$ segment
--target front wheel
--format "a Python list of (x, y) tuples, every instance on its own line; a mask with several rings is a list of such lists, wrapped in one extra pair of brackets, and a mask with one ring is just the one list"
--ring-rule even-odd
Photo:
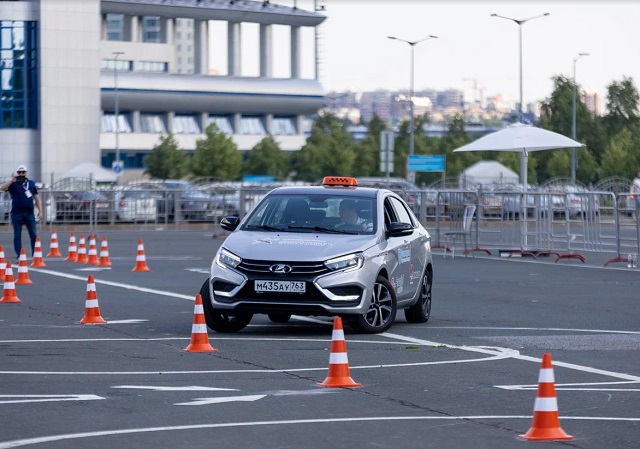
[(202, 285), (200, 292), (202, 299), (204, 313), (207, 326), (213, 330), (220, 333), (235, 333), (245, 328), (251, 321), (253, 314), (244, 312), (236, 313), (230, 313), (224, 310), (214, 308), (211, 303), (211, 299), (209, 287), (209, 278)]
[(420, 291), (420, 295), (417, 302), (412, 306), (404, 310), (406, 321), (412, 323), (423, 323), (427, 322), (430, 316), (432, 297), (432, 281), (433, 275), (431, 270), (427, 268), (422, 277)]
[(372, 294), (370, 300), (369, 309), (363, 314), (358, 316), (350, 325), (356, 332), (368, 334), (379, 333), (384, 332), (390, 328), (395, 318), (397, 307), (395, 292), (388, 280), (382, 276), (378, 276), (374, 285)]

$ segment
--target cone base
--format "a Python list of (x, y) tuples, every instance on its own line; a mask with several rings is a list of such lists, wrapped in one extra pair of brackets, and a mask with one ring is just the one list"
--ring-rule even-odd
[(15, 281), (15, 284), (18, 285), (29, 285), (34, 283), (29, 279), (21, 279), (23, 280), (19, 280)]
[(355, 387), (360, 387), (363, 385), (355, 382), (351, 377), (328, 377), (321, 383), (316, 384), (319, 386), (330, 388)]
[(202, 343), (200, 344), (191, 344), (184, 348), (183, 351), (188, 352), (218, 352), (218, 349), (214, 348), (209, 344), (208, 343), (204, 344)]
[(35, 263), (35, 262), (31, 264), (30, 267), (37, 268), (46, 268), (46, 265), (43, 263)]
[(54, 253), (50, 252), (51, 253), (48, 253), (46, 257), (63, 257), (61, 253), (57, 252), (58, 253)]
[(86, 317), (84, 318), (77, 323), (81, 324), (107, 324), (107, 321), (100, 317)]
[(0, 302), (5, 303), (19, 303), (22, 301), (18, 298), (16, 297), (12, 297), (6, 298), (8, 297), (2, 297), (0, 300)]
[(112, 263), (110, 262), (101, 262), (96, 265), (99, 267), (112, 267)]
[(150, 270), (149, 268), (145, 266), (146, 267), (135, 267), (133, 270), (132, 268), (132, 272), (149, 272)]
[(563, 429), (559, 427), (547, 429), (545, 428), (531, 428), (527, 433), (523, 435), (519, 435), (519, 437), (528, 440), (535, 440), (539, 441), (544, 440), (570, 440), (574, 439), (574, 437), (565, 433)]

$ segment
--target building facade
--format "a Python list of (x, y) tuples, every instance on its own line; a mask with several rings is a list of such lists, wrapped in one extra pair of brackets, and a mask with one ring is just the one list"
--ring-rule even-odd
[[(192, 152), (208, 124), (214, 123), (232, 138), (240, 150), (249, 150), (268, 134), (272, 134), (284, 150), (296, 150), (304, 145), (304, 120), (323, 106), (324, 93), (317, 79), (301, 77), (302, 52), (314, 52), (314, 43), (303, 49), (302, 31), (307, 27), (313, 31), (326, 17), (313, 11), (273, 4), (268, 1), (188, 0), (0, 0), (1, 89), (0, 106), (0, 163), (8, 176), (18, 163), (28, 164), (32, 178), (48, 183), (56, 181), (66, 171), (82, 162), (94, 162), (110, 168), (115, 161), (123, 162), (125, 169), (141, 170), (143, 158), (167, 133), (173, 133), (181, 148)], [(227, 75), (211, 75), (209, 67), (210, 29), (213, 23), (226, 25)], [(243, 23), (259, 27), (258, 52), (259, 76), (242, 76)], [(289, 76), (274, 78), (274, 25), (289, 29)]]

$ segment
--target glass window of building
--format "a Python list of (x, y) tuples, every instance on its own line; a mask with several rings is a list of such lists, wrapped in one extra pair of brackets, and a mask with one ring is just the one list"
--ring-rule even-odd
[(294, 125), (294, 121), (293, 117), (273, 117), (271, 125), (271, 135), (296, 135), (296, 129)]
[(234, 134), (230, 118), (227, 116), (210, 116), (207, 120), (207, 126), (213, 123), (216, 125), (219, 130), (225, 134), (230, 135)]
[(165, 125), (161, 114), (141, 114), (140, 120), (141, 132), (144, 133), (148, 133), (167, 134)]
[(150, 43), (161, 43), (161, 22), (160, 17), (150, 16), (144, 16), (142, 19), (142, 26), (143, 42)]
[(240, 127), (239, 134), (248, 135), (265, 135), (266, 133), (263, 123), (260, 117), (242, 116), (240, 122)]
[(173, 134), (200, 134), (201, 131), (198, 125), (194, 116), (188, 115), (175, 115), (173, 121)]
[(0, 21), (0, 128), (37, 128), (38, 103), (37, 32), (36, 22), (10, 21)]
[(107, 40), (112, 41), (124, 41), (124, 14), (116, 14), (108, 13), (106, 16), (106, 34)]
[(140, 61), (138, 64), (138, 70), (142, 72), (157, 73), (164, 73), (168, 71), (168, 63), (164, 62), (146, 61)]
[(102, 62), (102, 70), (119, 71), (131, 71), (132, 67), (132, 61), (111, 59), (103, 59)]
[(128, 117), (124, 114), (118, 114), (118, 119), (116, 122), (116, 117), (114, 113), (104, 113), (102, 117), (101, 124), (101, 132), (106, 133), (115, 133), (116, 129), (116, 123), (117, 121), (118, 129), (118, 133), (132, 133), (132, 129), (129, 122)]

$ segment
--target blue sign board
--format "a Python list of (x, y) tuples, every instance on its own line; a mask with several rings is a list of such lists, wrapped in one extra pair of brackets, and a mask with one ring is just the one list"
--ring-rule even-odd
[(247, 183), (262, 184), (266, 184), (275, 182), (275, 177), (266, 175), (245, 175), (243, 178), (243, 182)]
[(409, 155), (407, 162), (407, 171), (424, 172), (445, 172), (445, 156), (439, 155)]

